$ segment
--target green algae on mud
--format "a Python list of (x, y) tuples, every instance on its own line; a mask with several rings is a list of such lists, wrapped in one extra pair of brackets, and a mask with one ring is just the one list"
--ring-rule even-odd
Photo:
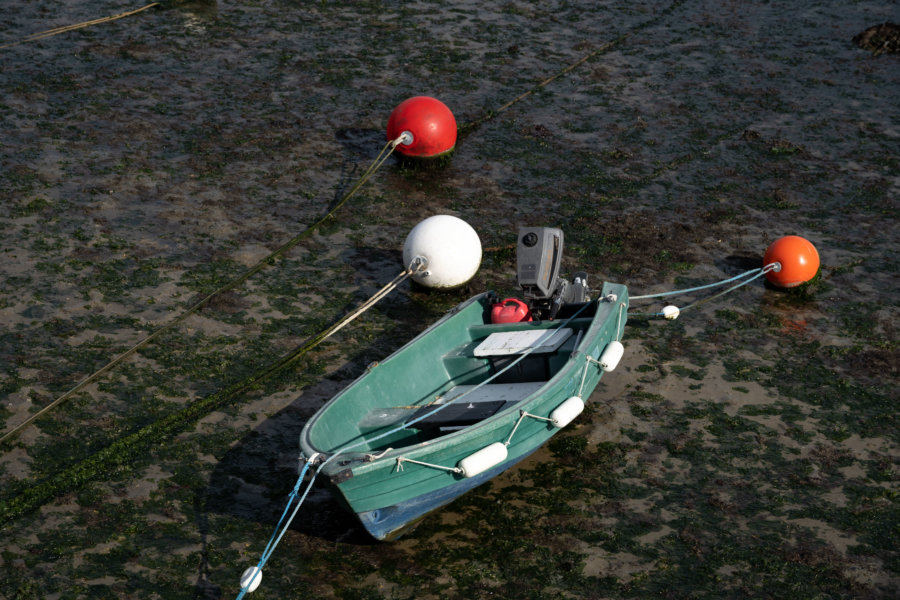
[[(514, 289), (512, 242), (518, 225), (562, 225), (568, 244), (566, 268), (628, 283), (635, 294), (704, 283), (737, 273), (725, 257), (758, 255), (777, 236), (794, 232), (814, 240), (829, 267), (820, 283), (792, 295), (759, 284), (667, 323), (631, 321), (625, 359), (573, 428), (519, 469), (462, 499), (392, 546), (367, 545), (319, 489), (269, 564), (259, 595), (392, 598), (551, 597), (893, 597), (900, 586), (896, 548), (898, 448), (896, 416), (896, 209), (898, 165), (896, 54), (873, 57), (850, 41), (865, 26), (890, 19), (882, 2), (825, 3), (809, 9), (752, 2), (736, 7), (697, 0), (658, 6), (651, 3), (504, 5), (426, 3), (282, 6), (175, 3), (168, 9), (18, 47), (0, 57), (8, 85), (0, 95), (0, 191), (4, 202), (0, 302), (0, 413), (7, 422), (32, 412), (129, 342), (315, 219), (381, 143), (386, 112), (402, 98), (423, 92), (442, 98), (472, 128), (440, 169), (414, 170), (389, 162), (335, 220), (241, 291), (221, 299), (7, 450), (0, 463), (4, 500), (118, 441), (268, 363), (396, 274), (399, 240), (420, 219), (445, 210), (471, 221), (490, 249), (472, 288), (448, 297), (415, 289), (396, 295), (329, 344), (257, 390), (163, 435), (114, 467), (93, 463), (92, 479), (3, 524), (0, 595), (27, 597), (224, 597), (232, 594), (241, 571), (256, 560), (295, 478), (296, 434), (307, 416), (341, 386), (476, 288)], [(120, 6), (59, 6), (52, 16), (25, 2), (9, 11), (8, 31), (28, 33), (120, 11)], [(477, 120), (612, 39), (611, 48), (483, 123)]]

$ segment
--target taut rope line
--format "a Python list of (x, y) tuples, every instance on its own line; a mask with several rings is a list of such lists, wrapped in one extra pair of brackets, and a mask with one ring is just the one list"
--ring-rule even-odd
[(18, 41), (0, 45), (0, 49), (4, 49), (28, 42), (35, 41), (71, 31), (102, 23), (109, 22), (134, 15), (156, 6), (160, 6), (160, 2), (154, 2), (140, 8), (110, 16), (67, 26), (58, 27), (34, 34), (32, 34)]
[(490, 111), (482, 117), (474, 121), (460, 125), (460, 134), (464, 134), (478, 126), (490, 120), (522, 100), (559, 78), (568, 73), (585, 62), (609, 50), (625, 41), (629, 36), (659, 21), (685, 2), (687, 0), (675, 0), (667, 7), (659, 12), (655, 17), (634, 27), (629, 31), (621, 35), (615, 39), (588, 53), (573, 63), (500, 107), (494, 111)]
[(46, 406), (0, 437), (0, 443), (8, 439), (97, 379), (125, 360), (154, 339), (177, 325), (207, 304), (216, 296), (223, 292), (233, 289), (260, 271), (271, 261), (281, 256), (294, 247), (331, 218), (347, 201), (378, 169), (387, 159), (403, 138), (402, 135), (396, 139), (388, 142), (359, 179), (327, 214), (259, 261), (240, 275), (202, 298), (168, 323), (159, 327), (141, 340), (96, 371), (81, 380), (73, 387)]
[(180, 410), (114, 442), (92, 456), (28, 489), (23, 493), (5, 502), (0, 502), (0, 524), (67, 489), (95, 476), (98, 470), (114, 465), (128, 464), (138, 451), (156, 438), (181, 430), (186, 422), (200, 417), (224, 402), (250, 389), (287, 367), (356, 318), (415, 272), (419, 265), (413, 265), (405, 270), (377, 292), (359, 308), (278, 359), (275, 363), (263, 368), (246, 378), (216, 393), (196, 401)]
[(760, 268), (750, 270), (721, 281), (695, 287), (659, 293), (633, 296), (629, 299), (636, 300), (658, 298), (685, 294), (721, 286), (737, 281), (739, 282), (711, 296), (693, 302), (683, 307), (674, 307), (676, 311), (669, 313), (665, 311), (646, 314), (633, 314), (629, 313), (629, 317), (674, 319), (684, 310), (693, 308), (729, 293), (763, 276), (767, 273), (781, 267), (778, 263), (771, 263)]
[(512, 100), (506, 103), (494, 111), (490, 111), (481, 118), (463, 125), (460, 129), (464, 133), (493, 118), (511, 107), (515, 104), (533, 94), (562, 76), (568, 73), (588, 60), (600, 54), (605, 52), (624, 41), (630, 34), (626, 33), (613, 40), (608, 42), (599, 48), (585, 55), (581, 58), (550, 77), (542, 81), (532, 88), (524, 92)]

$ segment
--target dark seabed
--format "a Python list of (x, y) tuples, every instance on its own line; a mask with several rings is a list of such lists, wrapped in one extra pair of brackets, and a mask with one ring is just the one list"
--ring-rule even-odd
[[(453, 109), (462, 131), (454, 156), (442, 166), (416, 169), (392, 158), (329, 219), (243, 284), (228, 290), (0, 447), (0, 598), (234, 598), (241, 572), (257, 561), (296, 479), (299, 431), (327, 398), (464, 298), (486, 288), (514, 292), (516, 230), (523, 225), (561, 226), (567, 239), (566, 272), (586, 269), (594, 282), (616, 281), (641, 294), (713, 282), (759, 265), (767, 245), (784, 234), (804, 235), (818, 247), (823, 267), (815, 282), (791, 293), (756, 282), (669, 322), (633, 320), (625, 333), (626, 358), (602, 381), (579, 419), (521, 465), (434, 515), (398, 543), (373, 543), (324, 491), (316, 488), (270, 561), (254, 598), (436, 599), (501, 598), (894, 598), (900, 596), (900, 423), (897, 418), (898, 202), (900, 195), (900, 54), (859, 47), (852, 39), (871, 26), (900, 20), (900, 5), (887, 2), (642, 1), (168, 2), (133, 16), (0, 49), (0, 412), (6, 432), (153, 331), (321, 219), (341, 199), (382, 147), (390, 110), (410, 95), (434, 95)], [(357, 306), (401, 271), (401, 243), (415, 223), (438, 212), (459, 216), (477, 228), (486, 254), (472, 284), (448, 294), (404, 286), (334, 337), (264, 383), (230, 398), (222, 391), (270, 364)], [(5, 2), (0, 46), (36, 33), (141, 7), (124, 0), (75, 3)], [(497, 109), (587, 55), (589, 59), (498, 114)]]

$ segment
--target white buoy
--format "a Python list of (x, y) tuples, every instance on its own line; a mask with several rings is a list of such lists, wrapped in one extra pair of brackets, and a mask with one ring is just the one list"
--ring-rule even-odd
[(662, 314), (666, 320), (674, 320), (680, 315), (680, 310), (677, 306), (671, 305), (663, 307)]
[(608, 372), (614, 370), (620, 361), (624, 354), (624, 347), (619, 341), (613, 340), (608, 345), (599, 358), (599, 363), (602, 370)]
[(562, 428), (566, 426), (570, 423), (584, 410), (585, 406), (584, 402), (579, 396), (571, 396), (550, 413), (549, 417), (552, 424), (558, 428)]
[(240, 581), (241, 585), (241, 589), (246, 589), (248, 593), (251, 593), (257, 589), (261, 582), (262, 572), (258, 566), (253, 566), (246, 569), (243, 573)]
[(417, 258), (423, 259), (425, 267), (412, 276), (415, 281), (429, 288), (451, 288), (459, 286), (470, 280), (478, 270), (482, 256), (482, 249), (479, 237), (473, 228), (463, 220), (450, 215), (436, 215), (423, 220), (410, 231), (404, 244), (403, 253), (404, 266), (408, 266)]
[(459, 461), (457, 466), (461, 471), (463, 476), (467, 478), (477, 475), (492, 467), (497, 465), (506, 460), (508, 454), (506, 445), (501, 442), (496, 442), (488, 446)]

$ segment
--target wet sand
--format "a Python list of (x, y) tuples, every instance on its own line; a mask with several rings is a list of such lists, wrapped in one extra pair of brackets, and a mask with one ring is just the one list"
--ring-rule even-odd
[[(635, 295), (713, 282), (759, 265), (767, 245), (784, 234), (803, 235), (817, 246), (823, 263), (819, 279), (792, 294), (758, 282), (667, 322), (631, 320), (622, 365), (604, 378), (579, 420), (524, 463), (430, 518), (398, 543), (374, 544), (323, 490), (316, 489), (270, 562), (255, 597), (394, 598), (896, 597), (900, 587), (897, 393), (897, 213), (900, 179), (900, 55), (860, 49), (852, 38), (872, 25), (900, 20), (898, 8), (879, 2), (828, 2), (811, 7), (685, 0), (672, 3), (376, 3), (370, 4), (174, 3), (117, 21), (0, 49), (0, 253), (0, 413), (7, 431), (155, 329), (326, 215), (380, 150), (390, 110), (409, 95), (435, 95), (453, 110), (463, 132), (452, 158), (441, 167), (417, 170), (391, 159), (328, 223), (250, 280), (215, 300), (0, 448), (0, 598), (228, 598), (237, 595), (240, 572), (257, 561), (295, 481), (299, 432), (308, 417), (334, 393), (465, 297), (486, 288), (515, 293), (513, 244), (519, 225), (559, 226), (566, 234), (566, 271), (627, 284)], [(263, 385), (163, 430), (152, 425), (262, 369), (358, 305), (401, 271), (401, 243), (416, 222), (442, 212), (472, 223), (487, 250), (479, 274), (466, 288), (441, 294), (404, 286), (351, 326)], [(52, 7), (15, 1), (4, 14), (0, 46), (33, 33), (138, 8), (122, 1)], [(490, 113), (589, 54), (589, 60), (490, 119)], [(157, 432), (115, 457), (103, 451), (142, 431)]]

